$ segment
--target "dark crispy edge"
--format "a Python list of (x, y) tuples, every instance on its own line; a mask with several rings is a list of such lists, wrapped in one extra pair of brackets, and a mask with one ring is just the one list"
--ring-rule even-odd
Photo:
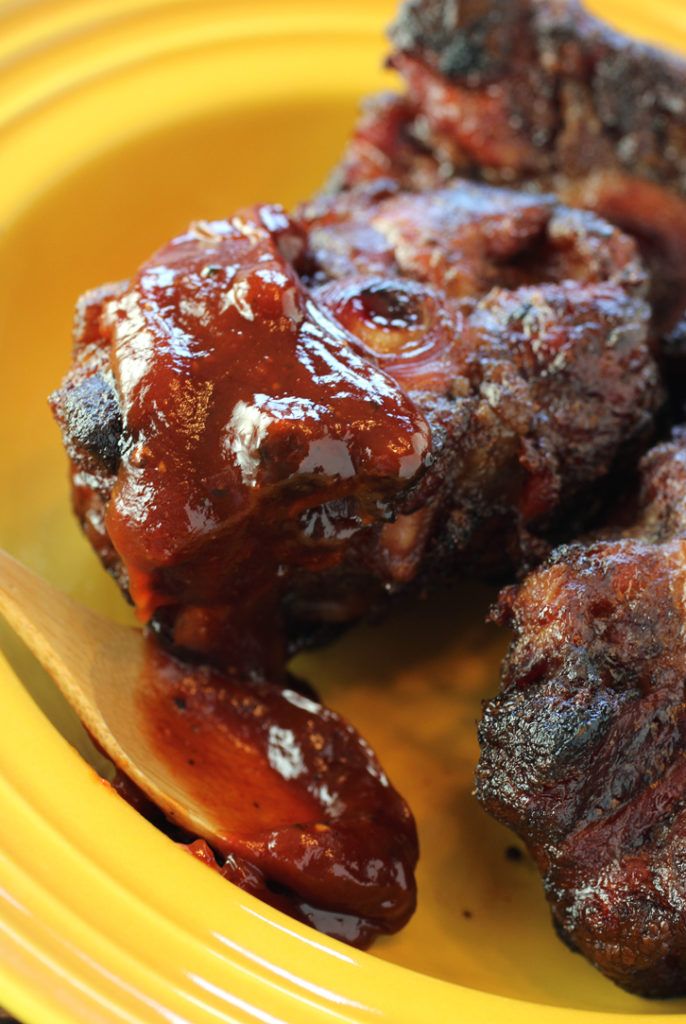
[(629, 38), (586, 12), (577, 0), (407, 0), (390, 31), (390, 39), (399, 52), (417, 57), (451, 82), (469, 89), (482, 89), (518, 74), (526, 78), (526, 88), (513, 88), (508, 97), (511, 126), (529, 137), (550, 171), (563, 170), (554, 166), (555, 136), (565, 128), (560, 107), (562, 86), (575, 81), (589, 89), (593, 110), (606, 142), (610, 143), (618, 166), (627, 172), (668, 186), (680, 196), (686, 196), (686, 60), (655, 47)]

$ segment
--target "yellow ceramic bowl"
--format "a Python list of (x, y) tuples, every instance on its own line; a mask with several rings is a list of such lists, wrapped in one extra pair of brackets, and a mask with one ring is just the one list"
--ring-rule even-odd
[[(533, 866), (506, 858), (512, 838), (481, 813), (470, 794), (479, 700), (496, 686), (502, 639), (481, 624), (491, 594), (471, 589), (402, 610), (384, 627), (362, 629), (301, 667), (366, 734), (417, 813), (423, 846), (419, 913), (404, 932), (363, 955), (320, 936), (241, 893), (176, 848), (105, 787), (91, 767), (96, 757), (85, 736), (29, 655), (6, 633), (2, 633), (0, 773), (0, 1001), (28, 1024), (139, 1022), (404, 1022), (615, 1021), (637, 1015), (660, 1021), (685, 1010), (685, 1003), (649, 1003), (624, 995), (556, 941)], [(121, 277), (193, 217), (219, 217), (255, 199), (293, 202), (317, 188), (340, 151), (360, 97), (388, 82), (380, 70), (384, 27), (393, 14), (394, 0), (15, 0), (0, 5), (0, 543), (60, 585), (111, 616), (127, 617), (123, 603), (100, 569), (69, 514), (64, 457), (44, 400), (68, 364), (73, 299), (88, 286)], [(635, 33), (686, 49), (686, 13), (680, 0), (594, 0), (593, 8)]]

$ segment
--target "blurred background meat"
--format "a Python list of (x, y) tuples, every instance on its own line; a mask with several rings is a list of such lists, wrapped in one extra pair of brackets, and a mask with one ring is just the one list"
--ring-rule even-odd
[(342, 188), (364, 181), (392, 178), (408, 188), (427, 189), (457, 176), (557, 193), (565, 203), (592, 210), (637, 237), (652, 274), (652, 297), (670, 381), (684, 389), (684, 328), (677, 329), (686, 308), (686, 65), (683, 60), (620, 35), (588, 13), (574, 0), (407, 0), (390, 34), (394, 48), (390, 62), (405, 79), (406, 91), (402, 96), (380, 96), (369, 101), (333, 183)]

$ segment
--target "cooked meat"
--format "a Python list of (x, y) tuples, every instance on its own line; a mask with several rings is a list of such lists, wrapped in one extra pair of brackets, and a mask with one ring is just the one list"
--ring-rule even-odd
[(646, 442), (660, 397), (649, 349), (645, 274), (633, 241), (591, 214), (569, 211), (552, 200), (464, 183), (421, 195), (369, 186), (314, 202), (294, 220), (275, 207), (256, 208), (227, 221), (197, 226), (159, 251), (128, 284), (86, 296), (77, 319), (75, 364), (53, 402), (72, 464), (76, 510), (101, 558), (128, 591), (139, 612), (175, 649), (272, 677), (283, 671), (287, 633), (292, 648), (383, 603), (396, 590), (438, 571), (498, 574), (541, 560), (553, 538), (597, 504), (602, 481)]
[[(256, 672), (283, 672), (284, 654), (278, 606), (280, 597), (335, 568), (358, 543), (372, 543), (390, 517), (408, 501), (430, 453), (429, 431), (422, 414), (391, 379), (355, 351), (354, 341), (305, 290), (293, 266), (306, 247), (302, 231), (277, 208), (263, 207), (222, 222), (197, 225), (156, 254), (131, 281), (111, 296), (100, 292), (83, 300), (89, 316), (77, 318), (75, 365), (54, 401), (74, 470), (77, 512), (96, 518), (96, 549), (119, 556), (117, 570), (144, 622), (152, 621), (178, 647)], [(75, 413), (85, 382), (104, 391), (113, 381), (118, 399), (106, 429), (89, 421), (90, 406)], [(118, 468), (113, 479), (110, 439), (118, 432)], [(91, 320), (97, 321), (97, 340), (92, 341)]]
[[(303, 738), (299, 804), (316, 817), (290, 816), (285, 828), (253, 835), (261, 816), (247, 809), (248, 832), (215, 853), (195, 842), (194, 851), (244, 888), (329, 932), (359, 943), (402, 926), (413, 910), (416, 835), (411, 817), (363, 741), (331, 713), (287, 697), (287, 654), (384, 604), (392, 594), (440, 573), (513, 574), (541, 561), (559, 537), (569, 536), (601, 505), (606, 483), (630, 465), (648, 441), (661, 400), (647, 296), (650, 282), (634, 240), (593, 213), (570, 210), (541, 190), (564, 192), (576, 203), (595, 205), (647, 238), (648, 206), (658, 247), (674, 240), (682, 206), (668, 219), (665, 203), (676, 187), (661, 164), (647, 183), (608, 163), (605, 156), (562, 180), (550, 152), (562, 152), (562, 130), (542, 132), (548, 114), (527, 109), (534, 86), (565, 126), (568, 111), (548, 95), (533, 71), (517, 78), (525, 64), (557, 83), (547, 49), (536, 65), (530, 48), (543, 36), (522, 4), (477, 31), (483, 55), (469, 72), (441, 57), (446, 4), (410, 4), (395, 61), (411, 84), (406, 98), (384, 102), (362, 124), (343, 172), (344, 189), (319, 198), (290, 218), (280, 207), (254, 207), (224, 221), (196, 224), (149, 259), (130, 280), (85, 295), (77, 312), (73, 368), (52, 400), (71, 463), (75, 509), (94, 548), (136, 606), (139, 616), (172, 650), (205, 663), (180, 684), (162, 722), (167, 743), (182, 719), (207, 709), (226, 718), (226, 736), (239, 739), (248, 719), (260, 734), (259, 754), (273, 768), (267, 704), (309, 721), (297, 737), (276, 736), (277, 759)], [(535, 122), (534, 146), (512, 131), (509, 64), (500, 65), (503, 88), (488, 61), (507, 36), (518, 83), (511, 94)], [(458, 174), (525, 182), (530, 193), (448, 180)], [(320, 784), (331, 765), (345, 764), (333, 788)], [(316, 792), (329, 817), (323, 823), (307, 801)], [(470, 24), (477, 7), (467, 2), (458, 15)], [(567, 151), (587, 141), (579, 129)], [(681, 335), (673, 316), (673, 351)], [(474, 123), (485, 109), (489, 128)], [(581, 98), (568, 102), (579, 115)]]
[(624, 503), (615, 523), (593, 539), (560, 548), (519, 586), (505, 590), (493, 617), (516, 633), (504, 665), (500, 694), (486, 705), (479, 731), (482, 753), (477, 772), (477, 795), (487, 809), (524, 839), (541, 872), (556, 926), (566, 942), (622, 987), (643, 995), (666, 996), (686, 993), (686, 639), (686, 430), (680, 429), (669, 442), (656, 447), (642, 460), (639, 497)]
[(637, 237), (651, 268), (659, 325), (668, 332), (686, 309), (686, 61), (626, 38), (585, 12), (576, 0), (407, 0), (391, 33), (394, 49), (390, 63), (403, 75), (408, 89), (404, 97), (381, 96), (368, 105), (335, 180), (338, 187), (388, 177), (407, 187), (424, 189), (458, 175), (558, 194), (568, 205), (588, 208)]
[(566, 529), (582, 504), (587, 512), (599, 495), (599, 485), (622, 455), (626, 459), (646, 435), (656, 404), (655, 369), (645, 350), (648, 311), (640, 298), (647, 284), (632, 241), (592, 215), (560, 207), (551, 197), (531, 196), (464, 182), (417, 195), (378, 183), (316, 200), (300, 212), (310, 241), (312, 292), (400, 385), (424, 413), (432, 430), (434, 463), (425, 488), (433, 497), (411, 517), (403, 517), (383, 532), (386, 545), (398, 539), (405, 554), (405, 574), (469, 571), (485, 577), (510, 572), (541, 559), (551, 536)]

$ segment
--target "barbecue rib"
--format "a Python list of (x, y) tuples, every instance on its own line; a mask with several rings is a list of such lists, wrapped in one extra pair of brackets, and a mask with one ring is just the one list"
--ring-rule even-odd
[(686, 702), (684, 665), (686, 661), (686, 429), (676, 429), (671, 442), (656, 447), (642, 460), (640, 495), (622, 509), (623, 524), (606, 529), (595, 539), (563, 547), (519, 586), (503, 591), (494, 619), (514, 629), (516, 635), (504, 664), (500, 694), (485, 707), (479, 733), (482, 752), (477, 772), (477, 795), (486, 808), (523, 838), (540, 870), (556, 925), (563, 938), (610, 978), (632, 992), (656, 997), (686, 993)]
[(407, 0), (391, 33), (394, 50), (390, 62), (405, 79), (407, 90), (403, 97), (381, 96), (369, 102), (335, 179), (336, 187), (347, 187), (365, 181), (392, 178), (406, 187), (424, 189), (458, 176), (555, 193), (568, 205), (589, 208), (638, 238), (652, 272), (658, 326), (669, 336), (664, 346), (666, 357), (686, 351), (685, 329), (669, 335), (686, 309), (686, 62), (624, 37), (585, 12), (576, 0)]
[(645, 443), (660, 396), (649, 348), (645, 276), (633, 241), (593, 215), (565, 209), (550, 199), (464, 183), (422, 195), (365, 186), (311, 203), (295, 221), (273, 206), (244, 211), (230, 221), (197, 225), (147, 262), (132, 281), (86, 295), (78, 309), (74, 366), (53, 401), (72, 463), (75, 509), (104, 564), (129, 592), (139, 612), (176, 649), (274, 678), (282, 673), (288, 640), (293, 649), (320, 630), (358, 617), (410, 582), (431, 572), (467, 570), (488, 576), (537, 562), (582, 508), (587, 512), (604, 477)]

